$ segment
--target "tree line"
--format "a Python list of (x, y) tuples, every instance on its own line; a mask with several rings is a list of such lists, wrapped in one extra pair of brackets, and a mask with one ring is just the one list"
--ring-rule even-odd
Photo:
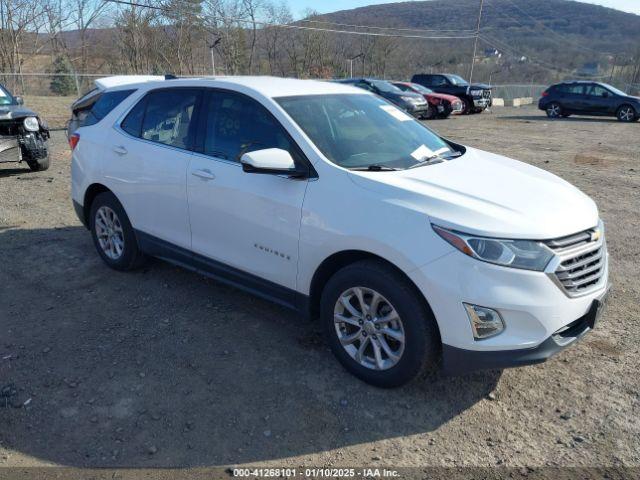
[[(312, 22), (326, 20), (310, 9), (304, 13), (304, 23), (296, 22), (287, 4), (278, 0), (137, 0), (128, 5), (115, 3), (108, 0), (0, 0), (0, 72), (18, 74), (11, 78), (20, 91), (25, 91), (25, 72), (51, 72), (50, 89), (56, 94), (70, 94), (84, 91), (91, 83), (91, 79), (73, 74), (100, 73), (211, 75), (214, 69), (217, 75), (260, 74), (306, 78), (336, 78), (350, 75), (405, 79), (417, 72), (445, 71), (466, 76), (470, 68), (473, 39), (433, 39), (347, 34), (320, 30), (324, 28), (362, 32), (372, 31)], [(476, 59), (474, 79), (487, 82), (544, 83), (559, 79), (567, 74), (566, 70), (555, 70), (547, 65), (502, 55), (498, 57), (484, 56), (482, 47)], [(314, 27), (308, 29), (286, 28), (286, 25)], [(640, 79), (640, 73), (630, 72), (626, 76)], [(575, 67), (582, 59), (576, 56)]]

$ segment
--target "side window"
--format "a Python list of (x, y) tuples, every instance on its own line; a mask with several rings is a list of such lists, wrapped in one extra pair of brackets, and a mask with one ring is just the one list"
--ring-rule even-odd
[(587, 90), (587, 94), (593, 96), (601, 97), (608, 96), (609, 94), (608, 90), (606, 90), (603, 86), (593, 84), (588, 86)]
[(401, 90), (404, 91), (411, 91), (409, 87), (403, 84), (395, 84), (394, 82), (394, 86), (395, 86)]
[(131, 95), (136, 90), (119, 90), (121, 91), (106, 92), (100, 96), (100, 97), (91, 108), (84, 120), (82, 121), (80, 126), (88, 126), (96, 124), (105, 117), (125, 99)]
[(212, 92), (205, 109), (206, 123), (204, 138), (204, 154), (232, 161), (239, 161), (240, 156), (247, 152), (270, 148), (278, 148), (289, 151), (295, 158), (295, 150), (288, 136), (280, 124), (262, 105), (246, 96), (229, 92)]
[(185, 149), (189, 148), (189, 139), (191, 135), (191, 122), (199, 94), (197, 90), (169, 89), (149, 93), (147, 101), (146, 109), (142, 123), (141, 138), (163, 144)]
[(445, 77), (441, 76), (434, 76), (431, 84), (433, 86), (443, 86), (448, 84), (448, 83)]
[(141, 136), (142, 121), (144, 116), (146, 106), (147, 98), (146, 96), (141, 100), (140, 100), (130, 112), (121, 124), (121, 128), (126, 132), (131, 135), (137, 137)]
[(568, 86), (568, 93), (569, 93), (576, 95), (583, 95), (584, 93), (584, 85), (582, 84), (573, 84)]
[(375, 90), (370, 84), (361, 81), (356, 84), (357, 87), (370, 91), (374, 92)]
[(419, 78), (417, 83), (419, 83), (425, 86), (434, 86), (434, 77), (431, 75), (424, 75)]

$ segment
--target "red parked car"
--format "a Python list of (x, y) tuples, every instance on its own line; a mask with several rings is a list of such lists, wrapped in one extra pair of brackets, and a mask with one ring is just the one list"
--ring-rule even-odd
[(428, 88), (418, 84), (409, 82), (390, 82), (404, 91), (411, 91), (423, 95), (429, 104), (430, 110), (427, 116), (428, 119), (439, 118), (446, 118), (451, 114), (461, 114), (463, 111), (463, 103), (458, 97), (451, 95), (434, 92)]

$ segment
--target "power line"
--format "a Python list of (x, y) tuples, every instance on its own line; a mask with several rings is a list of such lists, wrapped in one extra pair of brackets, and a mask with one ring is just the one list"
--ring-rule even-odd
[[(290, 29), (316, 31), (363, 36), (385, 37), (398, 38), (423, 39), (471, 39), (476, 37), (470, 34), (458, 35), (442, 35), (434, 36), (412, 35), (350, 31), (315, 27), (310, 27), (298, 25), (273, 23), (264, 21), (252, 20), (214, 15), (207, 15), (207, 18), (240, 23), (253, 24), (268, 27), (272, 27)], [(106, 2), (130, 6), (134, 6), (170, 12), (171, 10), (166, 7), (147, 5), (131, 1), (117, 0), (106, 0)]]

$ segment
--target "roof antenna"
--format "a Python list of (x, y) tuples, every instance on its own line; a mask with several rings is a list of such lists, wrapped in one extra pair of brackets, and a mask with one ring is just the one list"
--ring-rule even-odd
[(179, 78), (173, 74), (165, 74), (164, 77), (165, 80), (173, 80)]

